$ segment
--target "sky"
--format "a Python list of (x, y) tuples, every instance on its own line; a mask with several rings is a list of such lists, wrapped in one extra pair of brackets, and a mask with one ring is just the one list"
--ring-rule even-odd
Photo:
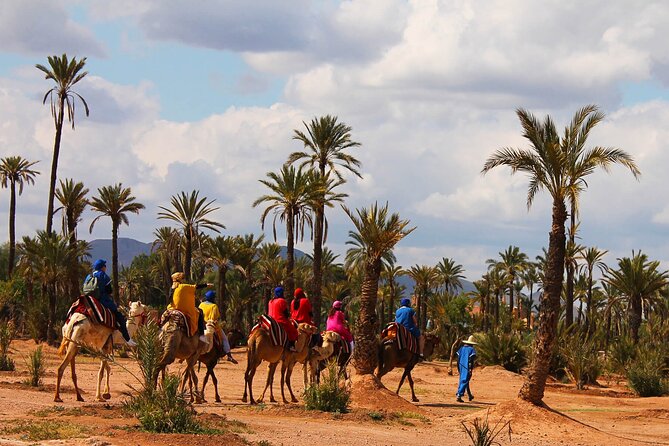
[[(356, 208), (384, 202), (418, 228), (395, 248), (399, 265), (434, 264), (446, 256), (464, 265), (466, 278), (474, 281), (486, 270), (485, 260), (516, 244), (533, 259), (549, 241), (551, 198), (542, 192), (529, 211), (526, 206), (527, 178), (500, 168), (484, 176), (480, 172), (487, 157), (501, 147), (527, 148), (515, 111), (521, 106), (541, 118), (551, 114), (561, 130), (582, 105), (597, 104), (608, 117), (590, 134), (589, 145), (622, 148), (632, 155), (643, 174), (638, 181), (622, 167), (591, 175), (581, 202), (580, 244), (608, 250), (608, 264), (639, 249), (669, 268), (669, 174), (669, 47), (666, 42), (669, 25), (669, 5), (665, 1), (399, 0), (334, 1), (212, 0), (201, 2), (142, 0), (11, 0), (0, 3), (0, 156), (20, 155), (37, 163), (40, 174), (34, 186), (27, 186), (18, 201), (17, 232), (19, 237), (44, 228), (54, 131), (49, 105), (42, 105), (43, 94), (52, 86), (34, 66), (57, 54), (87, 58), (88, 75), (76, 88), (91, 107), (87, 118), (77, 106), (76, 129), (64, 129), (57, 176), (82, 181), (95, 194), (98, 187), (122, 182), (147, 208), (120, 229), (120, 236), (151, 242), (154, 229), (169, 222), (157, 220), (158, 206), (168, 206), (171, 195), (198, 190), (221, 208), (212, 215), (226, 226), (223, 234), (261, 233), (260, 210), (250, 204), (267, 191), (258, 180), (279, 169), (290, 153), (303, 148), (291, 136), (314, 117), (331, 114), (352, 128), (352, 139), (362, 144), (349, 152), (361, 161), (362, 178), (347, 175), (347, 207)], [(327, 245), (343, 258), (352, 225), (340, 207), (326, 211), (330, 226)], [(88, 233), (94, 214), (87, 212), (78, 232), (83, 239), (110, 238), (111, 222), (103, 219)], [(8, 240), (8, 189), (0, 190), (0, 240)], [(311, 252), (307, 237), (297, 248)], [(278, 243), (285, 243), (285, 232), (279, 227)]]

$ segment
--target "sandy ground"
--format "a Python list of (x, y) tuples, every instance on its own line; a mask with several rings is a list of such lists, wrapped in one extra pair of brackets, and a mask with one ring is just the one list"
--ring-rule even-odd
[[(32, 341), (15, 341), (12, 345), (18, 371), (0, 373), (0, 446), (7, 444), (69, 444), (99, 446), (110, 445), (235, 445), (239, 444), (284, 445), (304, 444), (315, 445), (465, 445), (470, 443), (462, 427), (463, 421), (470, 426), (474, 419), (488, 416), (491, 423), (501, 420), (511, 422), (511, 440), (506, 436), (497, 438), (503, 445), (601, 445), (612, 446), (654, 444), (669, 444), (669, 398), (636, 398), (623, 386), (603, 380), (604, 387), (578, 391), (568, 384), (549, 384), (545, 401), (552, 411), (538, 409), (515, 400), (523, 378), (495, 366), (475, 369), (471, 387), (476, 399), (470, 403), (457, 403), (454, 396), (458, 377), (447, 375), (448, 365), (441, 362), (419, 363), (413, 374), (419, 403), (401, 402), (379, 411), (353, 406), (351, 413), (339, 415), (305, 411), (301, 403), (285, 405), (268, 402), (252, 407), (241, 402), (245, 364), (245, 348), (235, 349), (238, 366), (224, 361), (216, 367), (222, 403), (214, 403), (213, 385), (208, 383), (205, 396), (209, 402), (197, 406), (205, 424), (224, 425), (229, 433), (223, 436), (159, 435), (139, 432), (137, 420), (122, 416), (120, 408), (129, 384), (134, 385), (136, 381), (129, 372), (138, 370), (130, 359), (117, 359), (126, 369), (114, 364), (112, 375), (112, 399), (107, 403), (93, 403), (98, 366), (96, 358), (82, 356), (78, 358), (77, 375), (86, 403), (76, 402), (68, 369), (63, 381), (63, 403), (52, 403), (58, 359), (54, 348), (44, 347), (47, 358), (47, 374), (41, 389), (34, 389), (23, 383), (27, 376), (25, 356), (36, 347)], [(47, 420), (84, 427), (83, 438), (41, 442), (21, 440), (22, 432), (11, 432), (23, 423), (41, 423)], [(261, 395), (267, 369), (263, 363), (256, 375), (254, 388), (256, 398)], [(400, 377), (400, 370), (394, 370), (382, 380), (389, 389), (395, 390)], [(299, 397), (303, 389), (301, 369), (296, 369), (293, 376), (293, 387)], [(408, 383), (399, 394), (407, 401), (410, 397)], [(278, 375), (274, 386), (276, 399), (281, 401)], [(355, 400), (373, 400), (362, 395)]]

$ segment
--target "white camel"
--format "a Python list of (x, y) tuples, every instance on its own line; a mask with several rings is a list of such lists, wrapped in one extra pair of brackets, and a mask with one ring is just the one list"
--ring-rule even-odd
[[(80, 347), (86, 347), (101, 353), (101, 366), (99, 370), (95, 401), (104, 401), (110, 399), (109, 379), (111, 368), (106, 358), (112, 354), (112, 335), (114, 330), (103, 325), (93, 324), (84, 314), (74, 313), (62, 329), (63, 339), (57, 353), (64, 357), (58, 369), (54, 402), (62, 402), (60, 395), (60, 386), (63, 374), (68, 364), (70, 364), (73, 383), (78, 401), (84, 401), (77, 384), (75, 359)], [(101, 383), (106, 373), (105, 391), (101, 395)]]
[[(129, 306), (128, 317), (126, 323), (126, 327), (128, 331), (130, 338), (134, 339), (137, 331), (141, 326), (145, 325), (148, 319), (150, 311), (149, 307), (138, 301), (130, 301)], [(113, 335), (113, 342), (114, 346), (121, 346), (125, 345), (125, 341), (121, 335), (120, 331), (116, 330)]]

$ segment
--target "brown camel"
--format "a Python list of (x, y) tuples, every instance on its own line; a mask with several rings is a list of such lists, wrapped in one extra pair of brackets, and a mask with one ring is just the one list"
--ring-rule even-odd
[[(419, 401), (414, 392), (414, 383), (411, 374), (411, 372), (420, 359), (419, 355), (406, 349), (400, 351), (397, 346), (397, 342), (391, 342), (384, 344), (382, 341), (379, 347), (379, 363), (377, 376), (379, 380), (386, 374), (396, 367), (403, 367), (404, 371), (396, 392), (398, 395), (405, 378), (409, 381), (413, 402)], [(430, 357), (434, 351), (435, 346), (440, 343), (440, 339), (435, 335), (429, 333), (424, 335), (425, 340), (424, 357)]]
[(298, 402), (292, 390), (290, 378), (294, 367), (298, 363), (305, 365), (303, 369), (304, 377), (304, 386), (307, 387), (307, 375), (306, 364), (310, 355), (309, 344), (312, 336), (319, 331), (317, 327), (306, 324), (300, 324), (305, 326), (303, 331), (310, 336), (299, 336), (296, 345), (296, 352), (285, 350), (282, 360), (281, 375), (281, 391), (284, 404), (288, 403), (285, 396), (284, 389), (284, 382), (288, 389), (293, 403)]
[[(60, 395), (60, 385), (65, 368), (70, 364), (72, 379), (78, 401), (84, 401), (77, 384), (75, 359), (80, 347), (84, 346), (101, 353), (101, 366), (99, 370), (95, 401), (104, 401), (111, 398), (109, 386), (110, 366), (107, 359), (112, 353), (112, 337), (114, 330), (103, 325), (94, 324), (83, 314), (75, 313), (63, 327), (62, 332), (63, 339), (57, 353), (64, 357), (58, 369), (54, 402), (62, 402)], [(106, 373), (105, 393), (101, 395), (101, 383)]]
[(177, 359), (185, 360), (186, 367), (182, 375), (181, 384), (182, 392), (188, 382), (190, 389), (191, 402), (202, 403), (202, 397), (198, 391), (198, 379), (195, 370), (195, 365), (202, 352), (206, 350), (207, 343), (201, 342), (197, 333), (192, 336), (188, 336), (185, 330), (183, 319), (183, 315), (173, 310), (167, 317), (167, 319), (162, 327), (160, 335), (163, 343), (163, 355), (159, 364), (154, 374), (154, 382), (157, 386), (158, 377), (161, 372), (164, 374), (166, 367)]
[[(261, 328), (250, 334), (247, 344), (247, 368), (245, 372), (245, 388), (242, 400), (244, 402), (250, 401), (250, 404), (257, 404), (256, 400), (253, 398), (252, 389), (253, 378), (258, 367), (263, 360), (269, 363), (266, 385), (260, 400), (262, 401), (268, 388), (270, 389), (270, 402), (277, 402), (274, 398), (272, 386), (274, 373), (284, 353), (284, 346), (273, 346), (269, 332)], [(301, 349), (308, 348), (308, 342), (313, 332), (312, 326), (308, 324), (298, 324), (298, 339), (296, 342), (296, 350), (300, 351)]]
[(322, 354), (314, 355), (310, 358), (311, 382), (320, 382), (320, 373), (325, 369), (330, 358), (336, 358), (337, 364), (339, 369), (338, 371), (339, 375), (344, 377), (344, 379), (348, 379), (347, 367), (351, 357), (351, 353), (347, 350), (342, 349), (344, 341), (338, 333), (327, 330), (323, 336), (323, 346), (313, 349)]

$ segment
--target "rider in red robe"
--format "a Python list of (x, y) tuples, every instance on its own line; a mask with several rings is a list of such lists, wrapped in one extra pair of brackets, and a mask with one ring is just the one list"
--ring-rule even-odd
[(268, 315), (283, 327), (286, 332), (290, 348), (294, 349), (295, 342), (298, 337), (298, 332), (290, 318), (290, 314), (288, 304), (283, 295), (284, 293), (283, 287), (277, 287), (274, 291), (274, 298), (269, 302)]

